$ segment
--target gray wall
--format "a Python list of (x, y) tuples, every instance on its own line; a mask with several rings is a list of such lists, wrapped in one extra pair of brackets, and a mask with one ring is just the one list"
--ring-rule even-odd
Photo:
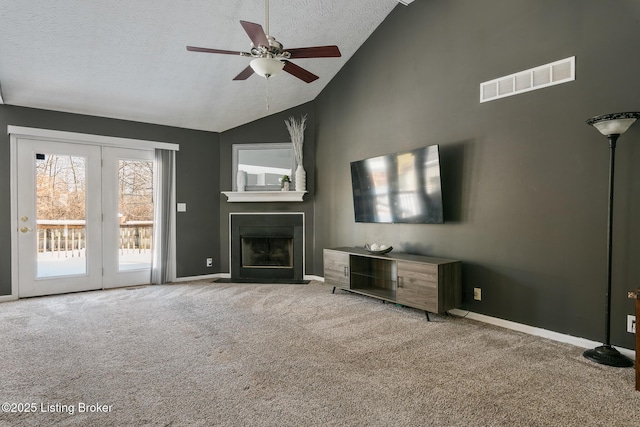
[[(4, 105), (0, 105), (0, 198), (3, 202), (0, 208), (0, 295), (11, 294), (10, 166), (9, 151), (10, 145), (6, 130), (8, 125), (12, 125), (120, 137), (176, 143), (180, 144), (180, 150), (177, 154), (177, 201), (188, 203), (188, 211), (177, 215), (177, 277), (214, 273), (219, 271), (217, 252), (219, 245), (218, 231), (219, 197), (218, 151), (219, 133), (214, 133), (80, 115)], [(206, 268), (205, 257), (214, 257), (214, 267)]]
[[(322, 270), (315, 268), (314, 237), (313, 232), (314, 226), (315, 150), (315, 134), (314, 130), (316, 125), (314, 103), (310, 102), (224, 132), (220, 133), (220, 158), (224, 159), (220, 165), (220, 191), (232, 191), (232, 144), (271, 142), (287, 142), (291, 140), (284, 121), (292, 116), (298, 119), (303, 115), (307, 114), (307, 123), (303, 148), (303, 162), (306, 173), (308, 194), (304, 196), (304, 202), (244, 203), (228, 203), (226, 196), (220, 194), (220, 222), (219, 226), (220, 246), (220, 264), (222, 272), (229, 272), (229, 213), (234, 212), (305, 212), (305, 246), (306, 257), (305, 274), (315, 274), (322, 275)], [(291, 84), (306, 84), (301, 82), (294, 82)]]
[[(602, 113), (640, 110), (640, 57), (637, 53), (640, 4), (637, 0), (600, 1), (564, 0), (433, 0), (413, 2), (409, 7), (398, 6), (316, 100), (316, 266), (322, 266), (321, 247), (351, 246), (373, 241), (389, 243), (400, 250), (463, 260), (463, 309), (598, 341), (604, 340), (608, 147), (606, 139), (584, 121)], [(446, 225), (359, 224), (354, 222), (349, 166), (349, 161), (440, 143)], [(616, 180), (612, 343), (633, 349), (633, 335), (626, 333), (626, 315), (633, 313), (633, 303), (625, 297), (628, 290), (637, 288), (640, 275), (640, 169), (633, 166), (640, 163), (640, 127), (639, 123), (619, 140)], [(483, 104), (479, 103), (479, 83), (574, 55), (577, 59), (577, 81)], [(472, 287), (482, 287), (482, 302), (473, 301)]]

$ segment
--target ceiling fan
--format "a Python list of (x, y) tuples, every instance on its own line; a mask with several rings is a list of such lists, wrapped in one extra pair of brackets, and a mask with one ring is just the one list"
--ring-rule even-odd
[(340, 57), (341, 53), (338, 47), (334, 45), (285, 49), (282, 44), (269, 34), (269, 1), (265, 0), (266, 33), (261, 25), (241, 20), (240, 23), (251, 40), (252, 44), (250, 52), (234, 51), (199, 47), (187, 46), (187, 51), (222, 54), (237, 55), (253, 58), (248, 66), (232, 80), (245, 80), (255, 73), (267, 78), (282, 70), (308, 83), (315, 81), (318, 76), (299, 66), (289, 61), (289, 59), (306, 58), (319, 58)]

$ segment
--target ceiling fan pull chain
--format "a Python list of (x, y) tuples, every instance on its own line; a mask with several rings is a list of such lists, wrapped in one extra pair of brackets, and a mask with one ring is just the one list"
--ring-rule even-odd
[(266, 105), (266, 110), (269, 110), (269, 76), (266, 76), (266, 99), (265, 97)]
[(269, 30), (269, 1), (267, 0), (265, 0), (265, 22), (266, 30), (266, 34), (268, 37), (270, 33)]

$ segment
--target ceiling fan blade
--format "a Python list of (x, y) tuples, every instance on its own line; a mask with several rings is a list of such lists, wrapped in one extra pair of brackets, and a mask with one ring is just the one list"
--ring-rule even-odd
[(303, 68), (291, 62), (285, 60), (283, 61), (285, 64), (283, 70), (296, 77), (306, 82), (306, 83), (310, 83), (314, 81), (320, 77), (315, 75)]
[(269, 43), (266, 35), (261, 25), (241, 20), (240, 22), (242, 26), (246, 32), (253, 43), (255, 47), (262, 46), (269, 47)]
[(216, 49), (197, 47), (192, 46), (188, 46), (186, 47), (188, 51), (197, 52), (211, 53), (222, 54), (228, 54), (246, 56), (251, 54), (247, 53), (238, 51), (233, 51)]
[(321, 46), (300, 48), (288, 49), (285, 50), (291, 54), (290, 58), (320, 58), (337, 57), (341, 57), (341, 53), (338, 46), (333, 45), (329, 46)]
[(246, 68), (235, 77), (234, 76), (233, 80), (245, 80), (253, 74), (254, 74), (254, 72), (250, 65), (246, 67)]

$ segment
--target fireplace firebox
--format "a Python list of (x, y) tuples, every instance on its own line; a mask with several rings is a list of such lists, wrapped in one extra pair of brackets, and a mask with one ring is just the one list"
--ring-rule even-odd
[(293, 268), (293, 237), (284, 237), (253, 236), (249, 237), (241, 237), (242, 244), (241, 248), (242, 260), (242, 267), (247, 268)]
[(303, 214), (281, 213), (283, 214), (230, 214), (230, 254), (231, 280), (239, 282), (290, 282), (303, 280), (303, 255), (304, 247), (303, 228), (304, 218)]

